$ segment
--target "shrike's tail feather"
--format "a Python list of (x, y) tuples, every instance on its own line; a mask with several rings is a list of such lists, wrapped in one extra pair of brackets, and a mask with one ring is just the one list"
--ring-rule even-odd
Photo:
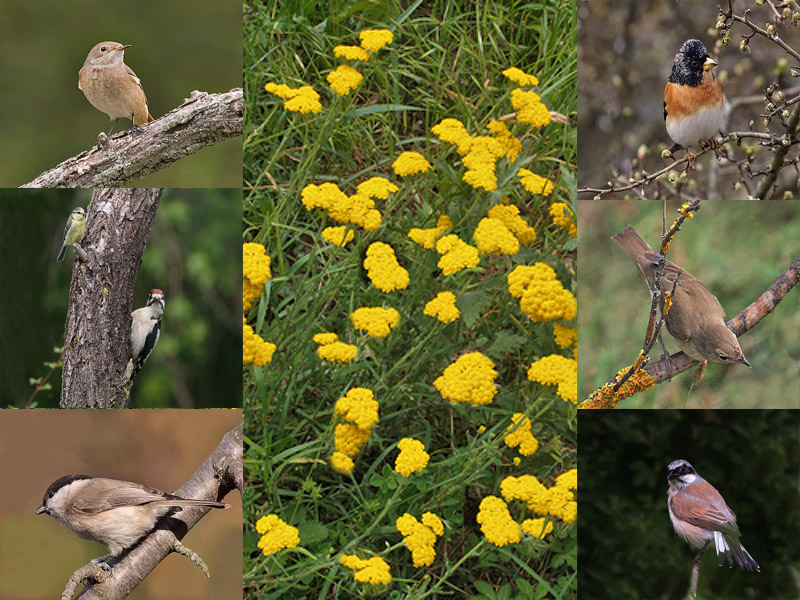
[(720, 567), (726, 558), (731, 569), (734, 563), (742, 570), (746, 570), (760, 572), (760, 567), (750, 555), (739, 541), (737, 537), (725, 535), (718, 531), (714, 531), (714, 539)]

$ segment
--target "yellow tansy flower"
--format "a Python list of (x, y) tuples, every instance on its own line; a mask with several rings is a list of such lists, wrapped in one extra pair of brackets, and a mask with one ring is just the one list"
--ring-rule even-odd
[(558, 385), (557, 392), (563, 400), (577, 403), (577, 360), (558, 355), (550, 355), (540, 359), (533, 363), (528, 371), (528, 380), (537, 382), (547, 385)]
[(368, 61), (372, 55), (363, 48), (359, 46), (343, 45), (338, 45), (333, 48), (334, 56), (348, 60)]
[(431, 128), (431, 132), (435, 135), (442, 141), (457, 145), (457, 152), (463, 156), (468, 152), (472, 143), (472, 138), (467, 131), (464, 125), (456, 119), (450, 118), (445, 118), (438, 124)]
[(558, 346), (562, 348), (566, 348), (572, 346), (577, 343), (577, 326), (570, 328), (558, 323), (554, 323), (554, 329), (555, 341)]
[(430, 164), (423, 155), (417, 152), (411, 152), (407, 151), (400, 154), (392, 165), (393, 170), (397, 175), (402, 176), (426, 172), (432, 168)]
[(371, 307), (362, 307), (351, 313), (350, 318), (355, 328), (361, 330), (367, 331), (368, 335), (377, 338), (384, 338), (388, 336), (392, 329), (396, 327), (399, 322), (400, 318), (398, 311), (393, 308)]
[(438, 536), (443, 534), (443, 526), (440, 519), (434, 514), (429, 512), (424, 514), (421, 522), (407, 512), (396, 520), (396, 528), (404, 537), (404, 544), (412, 553), (412, 559), (415, 567), (429, 566), (433, 561), (435, 557), (434, 545)]
[(522, 535), (520, 525), (512, 518), (505, 502), (500, 498), (493, 496), (487, 496), (481, 501), (476, 521), (480, 524), (481, 530), (488, 541), (498, 547), (502, 547), (508, 544), (520, 542)]
[(436, 251), (443, 255), (438, 262), (437, 265), (445, 275), (453, 274), (465, 268), (473, 268), (479, 265), (479, 256), (478, 249), (463, 242), (458, 236), (452, 234), (443, 237), (436, 242)]
[(519, 122), (537, 127), (545, 126), (551, 122), (552, 117), (546, 106), (542, 103), (540, 97), (535, 93), (517, 88), (512, 90), (511, 97), (512, 105), (517, 112), (517, 118)]
[(527, 519), (522, 522), (522, 529), (527, 533), (539, 539), (544, 539), (545, 536), (553, 531), (553, 523), (543, 518), (537, 518), (535, 519)]
[(516, 206), (499, 204), (492, 207), (488, 212), (489, 217), (500, 221), (516, 236), (520, 243), (527, 245), (532, 244), (536, 239), (536, 231), (525, 222), (520, 215), (519, 209)]
[(516, 67), (511, 67), (501, 72), (504, 76), (513, 82), (523, 86), (539, 86), (539, 81), (535, 76), (528, 74)]
[(408, 232), (408, 237), (418, 244), (427, 249), (433, 249), (437, 240), (454, 226), (451, 220), (447, 215), (443, 215), (438, 218), (437, 227), (427, 229), (413, 228)]
[(340, 97), (348, 94), (359, 85), (363, 79), (363, 75), (355, 69), (347, 65), (341, 65), (336, 69), (328, 74), (326, 78), (330, 86)]
[(262, 551), (264, 555), (269, 555), (277, 552), (282, 549), (295, 547), (299, 545), (299, 532), (297, 528), (284, 523), (277, 515), (271, 514), (259, 519), (256, 524), (256, 530), (262, 536), (257, 545)]
[(276, 348), (274, 344), (267, 342), (254, 332), (253, 328), (245, 322), (243, 316), (243, 364), (252, 364), (255, 366), (261, 366), (271, 361)]
[(395, 471), (407, 478), (412, 473), (422, 470), (427, 466), (430, 457), (426, 451), (423, 443), (417, 440), (410, 438), (403, 438), (398, 442), (398, 446), (400, 453), (396, 459), (395, 464)]
[(532, 266), (519, 265), (507, 276), (509, 293), (514, 297), (520, 298), (520, 309), (535, 321), (545, 321), (559, 319), (570, 321), (575, 318), (577, 313), (577, 302), (573, 294), (564, 288), (562, 284), (558, 281), (554, 270), (544, 263), (537, 263)]
[(501, 253), (511, 255), (515, 254), (520, 250), (519, 241), (505, 225), (502, 221), (491, 218), (482, 218), (473, 234), (473, 238), (479, 251), (487, 254), (496, 253)]
[(339, 398), (335, 405), (335, 413), (343, 418), (344, 420), (352, 422), (360, 428), (366, 430), (372, 429), (379, 422), (378, 411), (379, 404), (374, 398), (373, 392), (367, 388), (352, 388), (347, 392), (345, 396)]
[(519, 453), (525, 456), (529, 456), (536, 452), (538, 448), (538, 441), (533, 435), (531, 431), (531, 421), (522, 413), (515, 413), (512, 417), (512, 424), (506, 429), (510, 432), (504, 438), (506, 445), (512, 448), (519, 447)]
[(355, 466), (353, 460), (345, 454), (337, 451), (330, 456), (328, 460), (332, 469), (336, 472), (343, 475), (347, 475), (353, 472)]
[(296, 89), (288, 87), (284, 84), (277, 84), (269, 82), (265, 86), (266, 91), (274, 94), (284, 99), (284, 109), (294, 112), (309, 113), (319, 113), (322, 108), (319, 98), (319, 94), (310, 86), (302, 86)]
[(441, 292), (432, 300), (427, 303), (423, 311), (425, 315), (438, 318), (441, 322), (446, 323), (452, 322), (459, 318), (460, 312), (456, 305), (456, 296), (451, 292)]
[(322, 238), (329, 243), (342, 247), (354, 239), (354, 232), (351, 228), (344, 226), (339, 226), (335, 227), (326, 227), (321, 233)]
[(556, 202), (550, 206), (549, 211), (554, 223), (566, 229), (571, 237), (576, 237), (577, 233), (577, 229), (572, 217), (574, 216), (572, 212), (569, 208), (566, 203)]
[(535, 194), (539, 194), (547, 196), (551, 194), (553, 190), (553, 185), (551, 181), (534, 173), (529, 170), (524, 168), (520, 168), (517, 173), (524, 188), (528, 191)]
[(381, 584), (388, 585), (391, 581), (391, 577), (389, 565), (381, 557), (372, 557), (369, 559), (361, 559), (354, 555), (343, 555), (339, 561), (342, 565), (354, 571), (354, 579), (359, 582), (377, 585)]
[(375, 287), (386, 293), (399, 289), (406, 289), (410, 282), (409, 274), (397, 261), (394, 251), (389, 245), (381, 242), (373, 242), (367, 250), (363, 266), (367, 270), (367, 274)]
[(361, 45), (364, 49), (374, 53), (376, 52), (393, 41), (393, 33), (387, 29), (376, 29), (372, 30), (364, 30), (359, 33), (359, 37), (361, 41)]
[(498, 375), (491, 360), (479, 352), (472, 352), (463, 355), (445, 369), (443, 375), (434, 380), (434, 385), (444, 399), (454, 402), (467, 402), (478, 405), (491, 403), (497, 391), (494, 381)]

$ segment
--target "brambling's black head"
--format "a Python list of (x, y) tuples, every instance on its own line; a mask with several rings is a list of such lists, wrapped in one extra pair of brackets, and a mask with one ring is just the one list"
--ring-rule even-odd
[(675, 57), (669, 81), (675, 84), (695, 87), (701, 84), (704, 72), (711, 69), (717, 65), (716, 61), (711, 59), (704, 45), (699, 40), (691, 39), (685, 42)]

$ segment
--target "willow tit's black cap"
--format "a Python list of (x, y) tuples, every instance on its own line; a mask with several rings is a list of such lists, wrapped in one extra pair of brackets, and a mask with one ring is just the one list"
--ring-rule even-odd
[(42, 505), (37, 510), (35, 514), (49, 513), (47, 506), (47, 501), (53, 497), (59, 490), (75, 481), (91, 479), (91, 476), (80, 474), (63, 476), (52, 483), (47, 490), (43, 498)]

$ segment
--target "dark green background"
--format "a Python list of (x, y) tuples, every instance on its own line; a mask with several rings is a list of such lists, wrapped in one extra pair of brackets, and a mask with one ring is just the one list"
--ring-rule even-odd
[(667, 464), (680, 457), (692, 463), (699, 475), (717, 488), (736, 515), (745, 548), (762, 567), (759, 574), (718, 566), (713, 549), (705, 553), (698, 586), (698, 600), (713, 598), (731, 600), (750, 598), (791, 599), (799, 597), (795, 575), (800, 555), (800, 523), (798, 487), (800, 483), (799, 411), (793, 410), (685, 410), (579, 411), (579, 499), (578, 569), (580, 598), (627, 600), (681, 599), (686, 595), (694, 551), (674, 533), (667, 511)]

